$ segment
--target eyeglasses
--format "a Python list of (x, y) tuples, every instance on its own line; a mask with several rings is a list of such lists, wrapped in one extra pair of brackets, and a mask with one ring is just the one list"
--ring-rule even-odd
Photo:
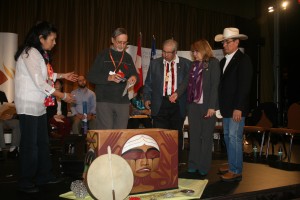
[(119, 45), (127, 45), (128, 44), (127, 40), (126, 42), (124, 41), (116, 41), (116, 44)]
[(162, 53), (165, 54), (174, 54), (175, 52), (175, 50), (171, 52), (169, 52), (162, 50)]
[(234, 40), (226, 40), (221, 42), (224, 46), (224, 44), (229, 45), (230, 43), (236, 41)]

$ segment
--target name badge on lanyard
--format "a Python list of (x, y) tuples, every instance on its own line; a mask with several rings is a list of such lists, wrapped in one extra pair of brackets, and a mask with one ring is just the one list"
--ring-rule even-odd
[(109, 71), (109, 75), (114, 75), (117, 74), (113, 71)]

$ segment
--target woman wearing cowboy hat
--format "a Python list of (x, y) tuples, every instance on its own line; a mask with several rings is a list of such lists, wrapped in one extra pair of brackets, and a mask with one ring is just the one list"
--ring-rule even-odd
[(243, 34), (239, 34), (239, 30), (236, 28), (224, 28), (223, 34), (215, 35), (215, 42), (222, 42), (225, 56), (220, 62), (221, 70), (221, 77), (219, 87), (219, 105), (221, 113), (223, 117), (223, 124), (224, 138), (226, 146), (228, 159), (228, 166), (221, 167), (218, 172), (222, 173), (221, 180), (229, 182), (242, 180), (243, 158), (242, 146), (243, 138), (243, 130), (245, 123), (245, 118), (249, 110), (249, 98), (251, 86), (252, 74), (252, 64), (249, 56), (241, 52), (238, 47), (241, 40), (245, 40), (249, 38)]

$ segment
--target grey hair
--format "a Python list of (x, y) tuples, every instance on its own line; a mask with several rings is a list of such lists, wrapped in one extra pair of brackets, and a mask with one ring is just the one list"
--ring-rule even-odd
[(174, 49), (172, 50), (177, 51), (178, 47), (178, 42), (173, 39), (169, 39), (164, 41), (163, 46), (168, 45), (173, 45), (174, 47)]
[(118, 37), (118, 36), (123, 34), (127, 35), (127, 30), (123, 28), (118, 28), (114, 30), (111, 37), (114, 38)]

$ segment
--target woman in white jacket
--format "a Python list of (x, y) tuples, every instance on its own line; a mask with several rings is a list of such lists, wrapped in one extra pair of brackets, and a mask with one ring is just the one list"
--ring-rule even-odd
[(47, 22), (40, 22), (32, 27), (27, 36), (23, 44), (18, 50), (15, 56), (16, 61), (15, 88), (15, 103), (18, 116), (19, 114), (21, 136), (20, 149), (20, 173), (18, 186), (18, 190), (23, 192), (30, 193), (38, 192), (39, 190), (37, 186), (49, 183), (53, 183), (57, 181), (54, 177), (51, 171), (52, 168), (49, 150), (49, 144), (47, 128), (46, 106), (50, 106), (54, 105), (52, 95), (62, 99), (64, 101), (69, 103), (74, 101), (71, 95), (56, 90), (53, 86), (54, 81), (59, 78), (64, 78), (73, 81), (77, 81), (77, 76), (73, 72), (62, 74), (58, 74), (53, 72), (49, 55), (50, 50), (56, 45), (56, 28), (51, 24)]

